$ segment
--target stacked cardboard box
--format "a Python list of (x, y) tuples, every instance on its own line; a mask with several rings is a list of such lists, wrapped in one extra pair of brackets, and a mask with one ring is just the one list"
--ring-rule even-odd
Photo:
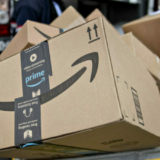
[(3, 60), (12, 56), (30, 47), (43, 41), (51, 38), (59, 34), (60, 32), (59, 28), (51, 27), (51, 26), (39, 23), (30, 21), (27, 21), (22, 28), (16, 35), (12, 40), (10, 44), (7, 47), (2, 53), (0, 56), (0, 60)]
[(77, 12), (74, 7), (71, 6), (69, 7), (63, 12), (61, 16), (57, 17), (50, 25), (54, 27), (61, 28), (59, 29), (67, 30), (82, 24), (86, 22), (85, 20), (80, 13)]
[[(157, 84), (156, 85), (160, 84), (159, 83), (160, 77), (160, 68), (159, 57), (158, 57), (154, 54), (144, 45), (135, 37), (134, 37), (132, 33), (128, 33), (130, 34), (123, 35), (122, 38), (128, 46), (133, 52), (136, 57), (137, 55), (137, 57), (143, 65), (151, 74), (155, 79)], [(100, 9), (95, 9), (86, 19), (87, 22), (99, 17), (102, 17), (106, 19), (112, 28), (119, 34), (115, 28), (113, 26), (105, 17), (99, 10)]]
[[(160, 56), (159, 37), (159, 28), (158, 30), (159, 24), (160, 14), (156, 14), (158, 15), (146, 16), (144, 17), (137, 20), (136, 20), (124, 25), (123, 28), (123, 29), (125, 33), (132, 32), (134, 35), (136, 37), (148, 48), (155, 54), (157, 55), (156, 57), (156, 62), (154, 62), (154, 64), (157, 63), (156, 66), (156, 68), (158, 68), (159, 71), (160, 69), (159, 56)], [(156, 79), (158, 87), (160, 84), (159, 74), (158, 76), (154, 74), (152, 69), (152, 76), (153, 74), (155, 79)], [(152, 58), (152, 60), (150, 59), (147, 63), (151, 65), (151, 60), (153, 64), (153, 59), (155, 59), (155, 58)], [(143, 53), (143, 56), (147, 56), (149, 58), (147, 54), (145, 53)], [(156, 65), (154, 65), (150, 66), (152, 67)], [(154, 72), (157, 72), (156, 69), (155, 70)], [(157, 65), (158, 63), (158, 67)], [(148, 67), (147, 68), (148, 70)]]
[(148, 47), (151, 51), (159, 56), (160, 56), (160, 47), (159, 43), (160, 35), (159, 27), (160, 23), (160, 14), (156, 15), (148, 16), (146, 16), (137, 20), (131, 22), (124, 25), (123, 28), (124, 32), (126, 33), (131, 32), (144, 44)]
[[(0, 63), (0, 77), (2, 77), (0, 83), (0, 125), (1, 129), (0, 134), (0, 157), (33, 158), (54, 158), (80, 156), (97, 153), (105, 151), (114, 152), (156, 147), (160, 145), (160, 110), (159, 106), (160, 102), (159, 93), (154, 80), (148, 72), (134, 55), (133, 51), (125, 44), (121, 38), (104, 18), (99, 18), (82, 25), (56, 37), (32, 47), (1, 62)], [(34, 141), (40, 145), (24, 148), (23, 144), (29, 143)], [(16, 149), (20, 145), (23, 149)]]
[(159, 57), (154, 54), (144, 45), (131, 33), (130, 33), (123, 35), (122, 38), (125, 42), (130, 48), (133, 52), (134, 54), (146, 69), (147, 69), (157, 82), (160, 80), (160, 70)]

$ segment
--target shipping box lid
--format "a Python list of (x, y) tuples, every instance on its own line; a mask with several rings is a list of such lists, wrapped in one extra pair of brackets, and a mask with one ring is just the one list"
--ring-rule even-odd
[(51, 26), (56, 27), (67, 30), (82, 24), (86, 22), (85, 20), (80, 13), (77, 12), (74, 7), (70, 6), (65, 10), (65, 11), (50, 24)]
[(160, 44), (159, 46), (160, 35), (159, 37), (160, 33), (159, 29), (160, 23), (160, 14), (156, 15), (148, 16), (146, 16), (137, 20), (133, 21), (128, 23), (123, 26), (124, 33), (133, 32), (134, 36), (136, 37), (144, 44), (155, 54), (157, 54), (160, 58)]
[[(40, 97), (41, 111), (40, 117), (41, 119), (41, 140), (45, 143), (50, 143), (97, 150), (108, 151), (122, 151), (134, 149), (139, 149), (160, 146), (160, 123), (159, 119), (160, 115), (159, 108), (160, 101), (158, 89), (153, 79), (146, 69), (141, 65), (130, 49), (126, 45), (104, 18), (98, 18), (58, 36), (48, 41), (51, 65), (52, 73), (49, 77), (49, 83), (50, 91), (37, 97)], [(21, 58), (22, 54), (18, 54), (5, 60), (0, 63), (0, 77), (2, 77), (0, 84), (0, 108), (1, 106), (0, 119), (1, 135), (0, 148), (3, 149), (15, 146), (15, 123), (14, 102), (16, 98), (23, 97), (23, 93), (24, 85), (22, 85), (22, 75)], [(23, 56), (26, 52), (28, 55), (31, 51), (39, 56), (35, 51), (41, 44), (47, 44), (44, 42), (24, 51)], [(0, 156), (7, 156), (7, 150), (1, 150)], [(118, 143), (119, 147), (113, 147), (109, 141)], [(33, 54), (29, 59), (32, 61)], [(117, 141), (122, 138), (124, 141)], [(88, 32), (88, 28), (93, 28)], [(23, 123), (21, 128), (23, 132)], [(29, 69), (28, 65), (25, 69)], [(35, 62), (39, 65), (40, 62)], [(75, 136), (77, 141), (74, 140)], [(72, 141), (69, 140), (71, 137)]]
[(156, 80), (160, 80), (160, 69), (159, 58), (154, 54), (144, 45), (131, 33), (129, 33), (124, 35), (123, 34), (122, 38), (124, 41), (130, 48), (134, 53), (137, 58), (139, 59), (142, 64), (152, 75)]
[(58, 28), (52, 27), (51, 26), (40, 23), (35, 22), (27, 20), (21, 29), (15, 36), (7, 47), (2, 53), (0, 56), (0, 59), (1, 61), (14, 55), (34, 45), (51, 38), (59, 34), (60, 33)]

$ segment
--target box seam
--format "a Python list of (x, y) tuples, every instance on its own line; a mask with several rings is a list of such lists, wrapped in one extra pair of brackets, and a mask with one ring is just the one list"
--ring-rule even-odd
[(122, 118), (120, 119), (123, 120), (124, 118), (121, 105), (120, 102), (120, 100), (118, 92), (118, 88), (117, 87), (115, 78), (114, 73), (113, 67), (111, 59), (109, 47), (107, 37), (105, 30), (104, 23), (104, 18), (100, 18), (102, 19), (102, 25), (104, 33), (105, 39), (105, 43), (106, 43), (109, 56), (110, 64), (112, 72), (112, 75), (115, 87), (117, 97), (120, 110)]

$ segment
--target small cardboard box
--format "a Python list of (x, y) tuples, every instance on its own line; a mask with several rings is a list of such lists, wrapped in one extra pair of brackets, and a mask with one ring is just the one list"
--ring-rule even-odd
[(34, 45), (46, 40), (55, 36), (59, 34), (60, 32), (60, 30), (58, 28), (52, 27), (48, 25), (43, 24), (27, 20), (26, 22), (21, 29), (12, 40), (5, 50), (4, 50), (0, 56), (0, 59), (1, 61), (14, 55)]
[(159, 57), (158, 57), (154, 54), (144, 45), (131, 33), (130, 33), (123, 35), (122, 38), (124, 41), (130, 48), (133, 52), (134, 54), (139, 60), (142, 64), (150, 73), (155, 79), (157, 81), (159, 81), (160, 79), (160, 70)]
[(148, 16), (146, 16), (137, 20), (131, 22), (124, 25), (123, 28), (124, 32), (126, 33), (131, 32), (144, 44), (154, 53), (158, 55), (160, 58), (160, 47), (159, 43), (160, 39), (160, 33), (159, 29), (160, 23), (160, 14), (156, 15)]
[(67, 30), (82, 24), (86, 22), (85, 20), (80, 13), (77, 12), (74, 7), (70, 6), (62, 13), (62, 15), (56, 18), (50, 25), (54, 27), (60, 28), (66, 30)]
[[(0, 63), (0, 77), (2, 77), (0, 83), (0, 129), (0, 157), (33, 158), (48, 158), (83, 155), (87, 153), (97, 153), (94, 151), (107, 151), (112, 152), (132, 150), (156, 147), (160, 145), (160, 123), (159, 119), (160, 115), (160, 101), (158, 89), (155, 85), (155, 81), (146, 69), (142, 66), (129, 48), (122, 40), (104, 18), (99, 18), (71, 30), (54, 38), (26, 50), (19, 54), (5, 60)], [(22, 144), (30, 142), (40, 142), (44, 143), (41, 145), (19, 149), (15, 148), (17, 144)], [(69, 147), (74, 147), (75, 150), (67, 149), (57, 149), (54, 145)], [(38, 117), (36, 120), (27, 121), (27, 119)], [(19, 97), (25, 98), (24, 103)], [(43, 87), (48, 85), (48, 91), (44, 91), (47, 87)], [(87, 33), (89, 27), (93, 29)], [(26, 120), (18, 123), (22, 118)], [(30, 96), (30, 101), (26, 98)], [(33, 92), (29, 91), (33, 88)]]

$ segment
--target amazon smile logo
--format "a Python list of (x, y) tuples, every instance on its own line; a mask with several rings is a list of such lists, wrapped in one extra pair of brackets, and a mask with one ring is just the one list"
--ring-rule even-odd
[[(87, 69), (88, 68), (84, 67), (81, 69), (76, 73), (65, 81), (63, 82), (59, 85), (52, 89), (48, 92), (41, 95), (40, 96), (40, 103), (41, 105), (51, 100), (52, 100), (58, 96), (59, 96), (68, 89), (76, 83), (82, 76), (86, 71)], [(99, 61), (99, 57), (98, 52), (93, 52), (83, 56), (75, 61), (71, 66), (72, 67), (73, 67), (83, 62), (90, 60), (92, 63), (92, 69), (90, 81), (91, 84), (94, 80), (96, 76), (98, 69)], [(0, 102), (0, 110), (7, 111), (14, 111), (14, 102)], [(33, 78), (37, 78), (37, 76), (39, 77), (43, 76), (44, 72), (45, 71), (41, 71), (26, 78), (26, 82), (28, 85), (28, 82), (33, 80)], [(42, 78), (41, 80), (39, 83), (40, 83), (42, 81)]]
[(50, 39), (51, 37), (47, 35), (38, 29), (39, 28), (34, 27), (34, 29), (38, 32), (44, 37), (47, 39)]
[[(35, 75), (33, 72), (31, 76), (30, 74), (30, 76), (25, 78), (26, 86), (29, 87), (34, 87), (39, 85), (43, 82), (45, 81), (45, 77), (44, 76), (43, 78), (45, 72), (43, 69), (43, 71), (35, 73)], [(27, 83), (38, 78), (41, 77), (42, 77), (41, 79), (38, 83), (30, 85)]]

